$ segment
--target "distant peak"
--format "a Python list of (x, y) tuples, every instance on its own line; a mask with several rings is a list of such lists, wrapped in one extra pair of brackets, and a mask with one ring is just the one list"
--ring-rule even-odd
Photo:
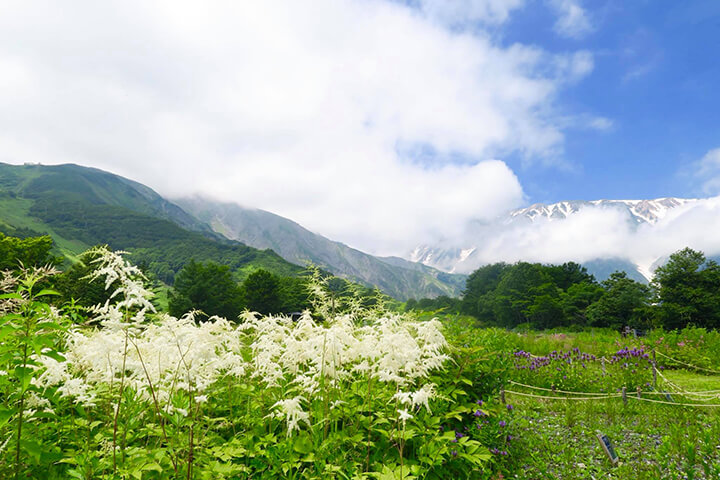
[(511, 218), (526, 217), (532, 220), (543, 217), (550, 219), (564, 219), (586, 207), (602, 207), (626, 209), (638, 223), (654, 223), (666, 216), (668, 212), (674, 208), (698, 201), (695, 199), (688, 199), (672, 197), (664, 197), (654, 199), (622, 200), (603, 199), (587, 201), (583, 200), (565, 201), (549, 204), (536, 203), (525, 208), (513, 210), (508, 213)]

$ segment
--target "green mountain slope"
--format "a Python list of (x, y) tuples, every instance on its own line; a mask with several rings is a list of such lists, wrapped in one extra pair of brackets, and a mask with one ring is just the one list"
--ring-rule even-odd
[(235, 204), (217, 202), (195, 197), (175, 200), (182, 208), (227, 237), (258, 248), (270, 248), (287, 260), (300, 265), (310, 261), (336, 275), (371, 286), (376, 286), (393, 297), (403, 300), (410, 298), (435, 297), (441, 295), (458, 296), (464, 287), (466, 276), (448, 274), (427, 266), (407, 261), (396, 257), (382, 258), (367, 254), (309, 231), (295, 222), (263, 210), (245, 208)]
[(261, 251), (238, 242), (225, 239), (214, 233), (207, 226), (143, 185), (100, 170), (70, 165), (50, 166), (30, 165), (16, 166), (0, 164), (0, 229), (12, 234), (18, 232), (48, 233), (55, 239), (60, 253), (71, 258), (92, 245), (106, 243), (112, 248), (131, 251), (133, 262), (144, 264), (163, 281), (171, 283), (176, 272), (191, 258), (200, 261), (210, 260), (230, 266), (239, 281), (257, 268), (264, 268), (282, 275), (295, 275), (303, 269), (286, 261), (270, 250)]

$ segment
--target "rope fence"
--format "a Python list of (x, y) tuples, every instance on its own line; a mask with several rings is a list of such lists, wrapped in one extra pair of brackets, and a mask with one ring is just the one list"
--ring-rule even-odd
[[(592, 397), (572, 397), (550, 396), (538, 395), (514, 391), (512, 390), (505, 390), (504, 393), (507, 394), (516, 395), (525, 397), (542, 399), (547, 400), (567, 400), (580, 401), (603, 400), (620, 397), (623, 394), (614, 394), (601, 397), (594, 396)], [(637, 397), (632, 395), (628, 395), (624, 398), (633, 400), (676, 406), (693, 407), (720, 408), (720, 404), (690, 403), (673, 402), (669, 401), (650, 399), (651, 398)]]
[[(681, 361), (660, 352), (653, 348), (653, 374), (662, 378), (663, 384), (673, 392), (655, 391), (643, 391), (638, 388), (636, 396), (634, 392), (628, 392), (623, 388), (623, 393), (603, 393), (570, 391), (529, 385), (508, 379), (509, 384), (528, 389), (553, 393), (558, 395), (543, 395), (502, 389), (501, 393), (503, 400), (505, 393), (530, 398), (534, 398), (546, 400), (568, 400), (587, 401), (611, 399), (621, 397), (626, 405), (628, 399), (659, 404), (688, 407), (711, 408), (719, 408), (720, 404), (700, 403), (686, 403), (671, 401), (670, 393), (682, 397), (687, 397), (691, 400), (702, 401), (711, 401), (720, 398), (720, 389), (700, 391), (689, 391), (668, 379), (657, 366), (655, 359), (655, 353), (676, 364), (700, 371), (720, 374), (720, 370), (701, 367)], [(661, 400), (643, 397), (643, 395), (648, 396), (658, 395), (664, 396), (670, 400)], [(603, 356), (595, 358), (603, 363), (610, 360)], [(526, 352), (533, 358), (539, 358), (534, 354)]]
[[(553, 396), (536, 394), (503, 389), (502, 393), (546, 400), (559, 400), (586, 401), (612, 399), (622, 397), (625, 402), (629, 399), (653, 403), (677, 406), (719, 408), (720, 404), (696, 403), (686, 403), (653, 399), (642, 397), (642, 395), (657, 395), (668, 396), (669, 392), (647, 391), (639, 391), (637, 396), (634, 392), (616, 393), (606, 393), (578, 392), (546, 388), (525, 384), (511, 380), (507, 380), (510, 384), (529, 389), (562, 394)], [(686, 396), (690, 397), (695, 396), (697, 400), (712, 400), (716, 398), (720, 398), (720, 393), (715, 390), (692, 392), (686, 391), (666, 378), (661, 373), (661, 377), (674, 391), (671, 393), (681, 396)]]
[(678, 360), (667, 355), (661, 352), (656, 350), (656, 354), (661, 356), (678, 364), (686, 366), (694, 369), (712, 373), (720, 374), (720, 370), (711, 369), (700, 367)]

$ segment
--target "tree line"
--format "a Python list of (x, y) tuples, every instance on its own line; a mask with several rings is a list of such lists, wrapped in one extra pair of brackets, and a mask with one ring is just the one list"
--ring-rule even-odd
[(659, 327), (674, 329), (692, 325), (709, 328), (720, 328), (720, 266), (701, 252), (686, 248), (671, 255), (667, 263), (655, 270), (653, 279), (648, 286), (629, 278), (625, 272), (616, 272), (600, 283), (583, 266), (572, 262), (556, 265), (522, 262), (513, 264), (497, 263), (481, 267), (468, 276), (463, 296), (460, 300), (444, 297), (408, 301), (405, 308), (420, 310), (439, 310), (472, 316), (484, 324), (512, 328), (522, 325), (540, 329), (575, 326), (648, 328)]
[[(701, 252), (686, 248), (671, 255), (667, 263), (656, 269), (652, 283), (646, 285), (629, 278), (625, 272), (616, 272), (600, 283), (583, 266), (572, 262), (556, 265), (523, 262), (490, 264), (476, 270), (468, 277), (462, 298), (438, 297), (433, 299), (407, 300), (406, 310), (442, 311), (473, 316), (482, 324), (513, 328), (522, 325), (540, 329), (563, 327), (629, 327), (642, 329), (656, 327), (675, 329), (691, 325), (708, 328), (720, 328), (720, 266)], [(167, 306), (170, 314), (177, 316), (191, 310), (199, 310), (208, 316), (217, 315), (232, 319), (246, 309), (264, 314), (300, 312), (310, 307), (310, 294), (305, 276), (282, 276), (261, 268), (252, 270), (239, 283), (229, 266), (211, 261), (202, 262), (191, 259), (175, 275), (167, 296)], [(114, 289), (88, 279), (95, 259), (86, 254), (54, 279), (52, 287), (62, 293), (57, 302), (72, 301), (85, 307), (105, 302)], [(64, 260), (51, 254), (53, 242), (49, 236), (18, 238), (0, 233), (0, 271), (34, 265), (62, 265)], [(378, 292), (325, 273), (332, 301), (340, 304), (359, 298), (367, 306), (378, 300)], [(163, 285), (148, 266), (141, 261), (139, 265), (158, 286)]]

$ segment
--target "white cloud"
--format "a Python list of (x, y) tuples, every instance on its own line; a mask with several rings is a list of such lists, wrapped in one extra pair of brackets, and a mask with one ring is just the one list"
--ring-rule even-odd
[(603, 131), (611, 130), (614, 126), (614, 121), (605, 117), (599, 117), (593, 116), (595, 117), (590, 118), (588, 125), (591, 128), (596, 130)]
[[(174, 196), (198, 192), (276, 212), (328, 236), (377, 253), (397, 253), (431, 237), (456, 231), (469, 218), (488, 218), (523, 201), (522, 187), (505, 163), (490, 159), (518, 151), (528, 158), (542, 158), (562, 148), (562, 120), (554, 113), (558, 91), (592, 71), (592, 56), (585, 51), (553, 56), (541, 49), (517, 44), (503, 48), (479, 28), (464, 32), (450, 27), (463, 13), (473, 20), (498, 24), (523, 3), (519, 0), (446, 2), (422, 1), (422, 11), (403, 4), (383, 1), (325, 0), (267, 0), (260, 2), (212, 1), (36, 3), (5, 1), (0, 24), (0, 161), (56, 163), (71, 162), (108, 169)], [(429, 145), (441, 159), (430, 167), (410, 162), (398, 152), (398, 145)], [(459, 155), (465, 160), (461, 166), (442, 160)]]
[(587, 12), (581, 5), (579, 0), (547, 0), (550, 6), (558, 16), (554, 29), (557, 34), (564, 37), (575, 38), (581, 38), (594, 30)]
[(671, 209), (654, 223), (637, 224), (626, 209), (610, 207), (587, 206), (564, 219), (550, 219), (541, 216), (532, 221), (517, 221), (506, 223), (491, 222), (478, 226), (467, 232), (461, 248), (477, 247), (464, 263), (457, 265), (457, 272), (470, 272), (482, 265), (502, 261), (509, 262), (526, 261), (547, 263), (586, 262), (598, 259), (624, 259), (639, 266), (643, 272), (651, 272), (656, 261), (686, 247), (702, 251), (710, 256), (720, 255), (720, 196), (692, 201)]
[(701, 183), (702, 191), (706, 194), (716, 194), (720, 193), (720, 148), (709, 150), (696, 165), (696, 178), (698, 178)]

